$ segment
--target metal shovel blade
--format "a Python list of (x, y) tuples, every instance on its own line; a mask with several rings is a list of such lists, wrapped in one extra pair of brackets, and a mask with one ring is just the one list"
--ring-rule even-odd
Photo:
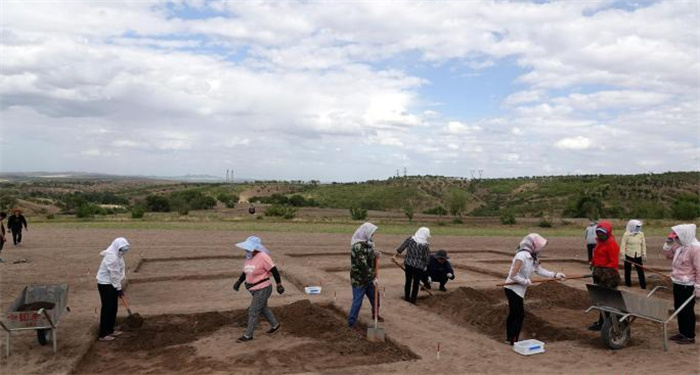
[(371, 342), (385, 342), (385, 332), (384, 328), (367, 327), (367, 340)]
[(129, 327), (134, 328), (139, 328), (143, 325), (144, 321), (143, 317), (138, 313), (134, 313), (136, 314), (129, 314), (125, 320), (125, 322)]

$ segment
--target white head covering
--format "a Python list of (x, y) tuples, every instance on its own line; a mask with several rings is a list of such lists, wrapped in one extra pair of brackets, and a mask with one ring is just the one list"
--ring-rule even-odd
[(378, 228), (377, 226), (371, 223), (367, 222), (361, 225), (355, 232), (352, 237), (351, 241), (351, 245), (354, 245), (359, 242), (365, 242), (372, 245), (371, 239), (374, 233)]
[(537, 254), (541, 252), (547, 244), (548, 241), (540, 235), (536, 233), (531, 233), (522, 239), (519, 245), (518, 250), (524, 249), (528, 251), (532, 254)]
[(626, 231), (632, 234), (638, 233), (641, 229), (642, 223), (640, 220), (636, 220), (632, 219), (634, 220), (629, 220), (626, 226)]
[(415, 234), (412, 238), (416, 243), (423, 245), (428, 244), (428, 242), (431, 236), (430, 233), (429, 228), (425, 227), (422, 227), (417, 230)]
[(677, 235), (680, 242), (682, 246), (687, 246), (695, 244), (699, 246), (698, 241), (696, 238), (696, 229), (697, 229), (695, 224), (683, 224), (672, 227), (672, 229)]
[(113, 240), (109, 247), (100, 253), (101, 256), (105, 256), (109, 254), (117, 256), (121, 256), (130, 250), (130, 244), (124, 237), (120, 237)]
[(246, 258), (248, 259), (252, 258), (254, 251), (258, 251), (263, 252), (269, 254), (269, 250), (262, 244), (262, 240), (256, 236), (250, 236), (244, 242), (236, 243), (235, 247), (236, 246), (246, 251)]

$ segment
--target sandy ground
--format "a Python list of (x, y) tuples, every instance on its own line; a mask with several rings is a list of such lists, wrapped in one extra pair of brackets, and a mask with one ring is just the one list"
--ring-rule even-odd
[[(232, 246), (251, 233), (216, 231), (120, 230), (71, 230), (36, 224), (26, 235), (23, 248), (6, 247), (2, 254), (7, 263), (0, 265), (0, 310), (5, 311), (26, 284), (65, 283), (70, 285), (69, 303), (71, 310), (58, 322), (58, 353), (54, 355), (50, 346), (40, 347), (33, 332), (13, 333), (10, 357), (0, 360), (2, 374), (139, 373), (159, 374), (182, 373), (259, 373), (269, 368), (269, 373), (321, 373), (340, 374), (373, 373), (408, 374), (438, 373), (513, 374), (621, 374), (696, 374), (700, 366), (699, 346), (680, 346), (670, 342), (668, 352), (662, 350), (662, 325), (637, 321), (632, 324), (632, 340), (628, 347), (614, 352), (603, 347), (599, 336), (584, 329), (597, 317), (583, 312), (588, 305), (584, 279), (530, 289), (526, 303), (528, 313), (522, 338), (539, 338), (546, 342), (546, 354), (528, 357), (520, 356), (503, 343), (506, 301), (502, 289), (494, 285), (502, 281), (519, 238), (459, 237), (434, 237), (431, 244), (433, 249), (445, 248), (450, 253), (458, 278), (448, 285), (448, 294), (433, 290), (433, 297), (422, 291), (417, 307), (403, 302), (403, 273), (390, 262), (390, 255), (405, 236), (376, 234), (376, 244), (385, 253), (380, 266), (383, 325), (391, 342), (381, 346), (367, 346), (362, 334), (346, 329), (344, 320), (350, 305), (348, 235), (316, 234), (260, 233), (284, 276), (287, 292), (269, 299), (284, 326), (279, 335), (265, 336), (266, 322), (261, 323), (255, 340), (245, 344), (234, 343), (244, 329), (240, 325), (251, 297), (244, 292), (234, 293), (230, 287), (241, 270), (242, 254)], [(129, 270), (126, 292), (133, 309), (147, 318), (143, 331), (128, 332), (113, 343), (94, 342), (100, 304), (94, 276), (100, 261), (99, 253), (117, 236), (127, 236), (134, 250), (126, 257)], [(552, 238), (542, 265), (572, 275), (587, 273), (581, 238)], [(649, 266), (668, 271), (669, 262), (661, 257), (660, 249), (663, 238), (649, 238)], [(323, 286), (322, 295), (304, 295), (303, 286)], [(188, 333), (195, 321), (207, 322), (206, 329)], [(370, 324), (370, 311), (366, 300), (360, 318)], [(662, 278), (649, 275), (650, 285), (666, 284)], [(175, 331), (183, 333), (164, 338), (162, 334)], [(675, 321), (669, 327), (670, 333), (676, 333)], [(27, 263), (12, 263), (23, 258), (31, 260)], [(670, 299), (669, 293), (659, 294), (659, 298)], [(1, 340), (0, 351), (5, 352), (5, 340)], [(635, 284), (630, 291), (643, 293)]]

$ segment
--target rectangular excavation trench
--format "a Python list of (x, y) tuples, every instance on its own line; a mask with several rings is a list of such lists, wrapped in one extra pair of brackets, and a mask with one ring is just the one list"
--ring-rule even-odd
[(241, 335), (247, 320), (247, 310), (241, 310), (172, 315), (172, 314), (148, 316), (141, 328), (126, 332), (115, 341), (107, 343), (96, 341), (74, 371), (75, 375), (100, 374), (104, 375), (137, 373), (174, 374), (256, 374), (322, 372), (327, 370), (414, 360), (419, 358), (406, 347), (389, 340), (385, 343), (372, 343), (367, 341), (365, 335), (346, 327), (344, 316), (340, 316), (338, 311), (330, 307), (311, 303), (307, 300), (302, 300), (272, 308), (282, 327), (274, 336), (264, 334), (269, 327), (264, 318), (259, 324), (252, 342), (235, 343), (235, 339)]

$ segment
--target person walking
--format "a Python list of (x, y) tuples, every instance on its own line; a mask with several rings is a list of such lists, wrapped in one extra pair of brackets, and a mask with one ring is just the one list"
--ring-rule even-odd
[(642, 222), (638, 220), (630, 220), (627, 224), (625, 233), (619, 245), (621, 255), (624, 256), (624, 273), (625, 283), (627, 287), (631, 287), (631, 271), (632, 265), (629, 261), (636, 263), (635, 267), (637, 272), (639, 282), (641, 289), (646, 289), (646, 283), (644, 270), (641, 266), (646, 262), (647, 254), (645, 237), (642, 231)]
[(593, 251), (596, 245), (596, 237), (595, 230), (597, 226), (597, 221), (591, 219), (591, 221), (584, 231), (584, 235), (586, 242), (587, 249), (588, 263), (591, 264), (593, 256)]
[[(6, 241), (6, 230), (4, 225), (4, 221), (7, 217), (7, 214), (3, 211), (4, 212), (0, 212), (0, 255)], [(2, 258), (0, 256), (0, 263), (4, 262)]]
[(246, 289), (251, 293), (252, 297), (251, 303), (248, 310), (248, 322), (247, 329), (243, 335), (235, 341), (240, 343), (253, 340), (255, 327), (256, 327), (261, 313), (270, 324), (271, 328), (265, 333), (272, 334), (277, 332), (281, 326), (268, 306), (268, 300), (272, 293), (272, 284), (270, 281), (270, 274), (274, 277), (276, 284), (276, 289), (279, 294), (283, 294), (285, 290), (281, 278), (279, 271), (273, 262), (269, 254), (269, 250), (262, 244), (262, 240), (258, 237), (254, 236), (250, 236), (243, 242), (237, 243), (236, 246), (246, 251), (246, 257), (243, 272), (233, 286), (234, 291), (239, 291), (241, 285), (244, 281)]
[(101, 303), (101, 308), (98, 340), (103, 341), (111, 341), (123, 333), (120, 331), (115, 331), (114, 327), (118, 310), (118, 299), (123, 296), (122, 286), (126, 271), (125, 264), (123, 257), (130, 249), (130, 244), (125, 238), (120, 237), (113, 240), (109, 247), (99, 254), (103, 257), (96, 277)]
[(372, 223), (366, 222), (361, 225), (354, 233), (351, 240), (351, 267), (350, 274), (353, 298), (351, 307), (348, 318), (348, 327), (357, 329), (356, 324), (363, 301), (365, 295), (369, 299), (372, 310), (372, 319), (374, 320), (376, 314), (378, 321), (383, 322), (384, 320), (378, 313), (380, 299), (377, 297), (377, 305), (375, 306), (374, 296), (375, 290), (378, 286), (378, 282), (375, 272), (375, 267), (381, 254), (375, 248), (373, 240), (373, 236), (378, 227)]
[[(620, 279), (618, 270), (620, 249), (613, 235), (613, 231), (612, 224), (607, 221), (601, 221), (596, 228), (596, 246), (594, 250), (592, 263), (593, 269), (593, 278), (594, 284), (613, 289), (617, 289)], [(587, 328), (592, 331), (601, 331), (604, 317), (602, 311), (599, 316), (599, 320)]]
[(545, 277), (550, 278), (564, 279), (566, 274), (550, 271), (541, 266), (538, 257), (547, 244), (547, 240), (543, 237), (536, 233), (531, 233), (522, 239), (517, 249), (505, 282), (504, 290), (509, 304), (509, 312), (506, 321), (506, 343), (512, 345), (518, 341), (525, 317), (524, 300), (528, 285), (532, 285), (531, 276), (533, 272)]
[(667, 259), (672, 259), (672, 268), (671, 277), (673, 284), (674, 308), (679, 309), (691, 296), (695, 296), (677, 315), (679, 333), (668, 338), (679, 344), (695, 344), (695, 333), (696, 319), (694, 311), (695, 299), (700, 298), (700, 243), (696, 237), (696, 224), (682, 224), (674, 226), (662, 249)]
[(22, 239), (22, 227), (28, 231), (26, 218), (21, 214), (21, 210), (17, 209), (13, 209), (13, 214), (8, 220), (8, 229), (12, 232), (13, 242), (14, 246), (20, 246)]
[(421, 227), (416, 231), (415, 235), (406, 239), (396, 250), (397, 253), (393, 256), (394, 259), (406, 249), (406, 256), (404, 262), (405, 278), (404, 299), (412, 304), (416, 303), (420, 282), (423, 279), (426, 272), (430, 253), (429, 245), (430, 233), (429, 228), (425, 227)]

